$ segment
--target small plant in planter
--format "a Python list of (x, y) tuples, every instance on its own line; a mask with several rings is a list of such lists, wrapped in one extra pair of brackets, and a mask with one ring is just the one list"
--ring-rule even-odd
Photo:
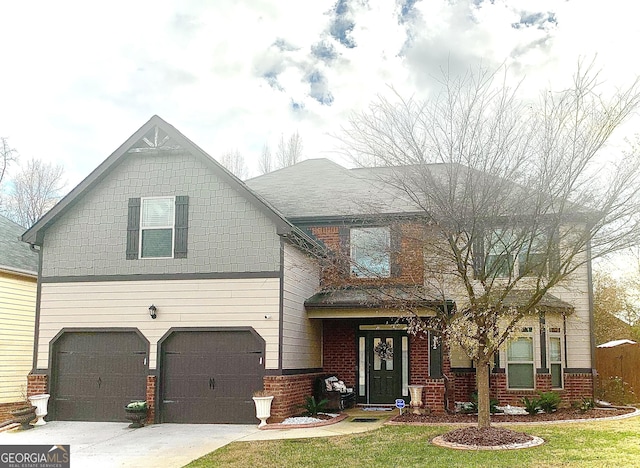
[(306, 404), (299, 406), (307, 411), (306, 412), (305, 415), (314, 417), (318, 415), (319, 412), (322, 412), (329, 401), (328, 399), (323, 399), (317, 402), (314, 396), (306, 396)]
[(131, 421), (131, 424), (127, 427), (132, 428), (138, 428), (143, 427), (144, 423), (142, 422), (147, 418), (148, 406), (146, 401), (133, 401), (125, 406), (126, 418)]
[(540, 392), (539, 402), (540, 408), (546, 413), (551, 413), (556, 411), (561, 401), (561, 398), (559, 394), (555, 392)]

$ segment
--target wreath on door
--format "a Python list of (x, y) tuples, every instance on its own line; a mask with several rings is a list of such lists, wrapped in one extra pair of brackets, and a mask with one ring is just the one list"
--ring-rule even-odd
[(380, 359), (389, 360), (393, 358), (393, 346), (385, 340), (386, 341), (382, 341), (375, 346), (374, 351)]

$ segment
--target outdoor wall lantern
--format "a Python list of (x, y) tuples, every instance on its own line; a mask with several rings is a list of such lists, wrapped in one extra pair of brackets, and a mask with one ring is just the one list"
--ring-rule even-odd
[(148, 309), (149, 311), (149, 313), (152, 319), (155, 319), (157, 316), (157, 310), (156, 306), (152, 304)]

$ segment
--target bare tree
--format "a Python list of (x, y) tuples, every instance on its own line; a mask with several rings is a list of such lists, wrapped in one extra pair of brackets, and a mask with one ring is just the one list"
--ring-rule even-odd
[(4, 137), (0, 137), (0, 185), (4, 179), (7, 170), (9, 166), (13, 163), (17, 161), (17, 153), (15, 149), (11, 148), (8, 142), (8, 139)]
[(32, 225), (59, 201), (66, 184), (63, 179), (64, 170), (62, 165), (56, 165), (34, 158), (27, 160), (13, 180), (12, 187), (8, 197), (9, 205), (7, 209), (9, 216), (17, 223), (27, 227)]
[(266, 143), (263, 147), (258, 163), (259, 167), (258, 168), (261, 175), (267, 174), (273, 170), (273, 162), (270, 148)]
[(220, 158), (220, 163), (237, 177), (242, 180), (245, 180), (248, 176), (248, 169), (245, 162), (244, 158), (237, 149), (232, 151), (228, 151), (222, 154)]
[(640, 153), (635, 150), (602, 158), (604, 145), (619, 125), (637, 109), (640, 102), (639, 81), (609, 97), (601, 94), (598, 74), (589, 66), (579, 65), (571, 88), (542, 94), (539, 102), (526, 102), (518, 98), (518, 86), (508, 87), (505, 73), (481, 69), (456, 77), (443, 72), (440, 94), (430, 100), (404, 99), (397, 94), (394, 100), (379, 98), (367, 111), (352, 115), (340, 138), (346, 154), (359, 163), (387, 167), (378, 178), (379, 188), (394, 192), (415, 207), (416, 219), (424, 219), (425, 281), (439, 292), (444, 305), (448, 298), (455, 298), (455, 309), (443, 307), (435, 311), (438, 320), (424, 321), (411, 308), (416, 298), (397, 297), (397, 305), (408, 318), (410, 332), (434, 330), (450, 345), (459, 345), (475, 364), (478, 390), (478, 427), (489, 427), (489, 371), (497, 351), (519, 332), (523, 317), (544, 311), (549, 291), (570, 281), (576, 270), (593, 259), (626, 248), (640, 239)]
[(291, 166), (303, 159), (303, 146), (302, 139), (297, 131), (291, 135), (287, 141), (284, 140), (284, 135), (281, 136), (276, 153), (276, 160), (278, 168), (282, 168)]

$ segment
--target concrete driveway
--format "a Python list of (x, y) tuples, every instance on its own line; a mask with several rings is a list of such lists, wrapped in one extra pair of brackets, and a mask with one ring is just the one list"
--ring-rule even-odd
[(256, 425), (180, 424), (157, 424), (137, 429), (129, 429), (125, 423), (53, 421), (27, 431), (9, 431), (0, 433), (0, 445), (13, 445), (17, 444), (34, 445), (70, 445), (71, 467), (150, 467), (161, 468), (181, 467), (193, 460), (234, 441), (249, 437), (263, 431), (258, 430)]

